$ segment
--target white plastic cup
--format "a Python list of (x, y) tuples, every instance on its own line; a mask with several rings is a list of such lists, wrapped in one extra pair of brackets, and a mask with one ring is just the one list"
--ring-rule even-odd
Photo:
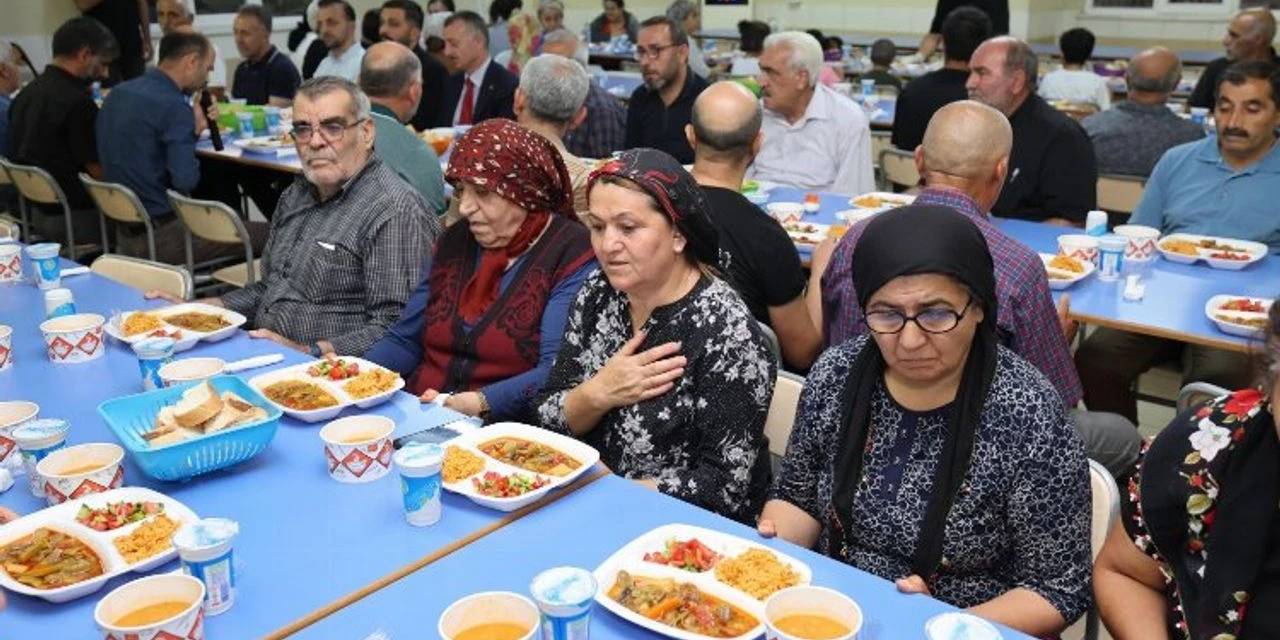
[(587, 640), (589, 636), (590, 613), (598, 587), (596, 580), (590, 571), (575, 567), (563, 566), (546, 570), (535, 576), (530, 585), (531, 594), (541, 613), (542, 640)]
[(1125, 260), (1149, 260), (1155, 257), (1157, 250), (1157, 244), (1160, 234), (1159, 229), (1142, 225), (1120, 225), (1115, 228), (1115, 234), (1126, 239), (1127, 243), (1125, 250)]
[(159, 373), (164, 366), (171, 361), (176, 349), (176, 341), (171, 338), (163, 337), (145, 339), (133, 344), (132, 347), (137, 357), (144, 390), (149, 391), (167, 386)]
[(61, 284), (61, 272), (59, 254), (61, 247), (60, 243), (41, 243), (27, 247), (27, 255), (32, 261), (38, 287), (43, 290), (58, 288)]
[(786, 633), (775, 627), (775, 621), (793, 615), (818, 615), (829, 618), (843, 625), (849, 632), (832, 640), (853, 640), (857, 637), (863, 625), (863, 613), (856, 602), (839, 592), (828, 588), (813, 586), (797, 586), (778, 591), (769, 597), (764, 603), (764, 620), (767, 640), (806, 640)]
[[(205, 637), (203, 619), (199, 610), (205, 595), (205, 587), (198, 581), (188, 576), (172, 574), (159, 574), (131, 581), (113, 590), (97, 604), (94, 610), (95, 621), (107, 638), (182, 638), (192, 640), (201, 640)], [(170, 617), (147, 625), (124, 627), (117, 624), (122, 617), (140, 608), (174, 600), (191, 603), (186, 608)]]
[(280, 132), (281, 128), (281, 113), (279, 107), (269, 106), (263, 107), (265, 123), (269, 134), (276, 134)]
[(1058, 237), (1058, 254), (1090, 262), (1096, 262), (1099, 249), (1099, 238), (1083, 234), (1066, 234)]
[(29, 489), (34, 497), (41, 498), (45, 497), (42, 481), (37, 469), (38, 463), (50, 454), (65, 447), (67, 434), (70, 426), (66, 420), (58, 419), (40, 419), (29, 421), (12, 430), (11, 435), (18, 447), (29, 483)]
[(255, 131), (253, 121), (253, 113), (245, 111), (239, 111), (237, 116), (239, 127), (239, 136), (245, 139), (254, 137)]
[(219, 358), (209, 357), (199, 357), (168, 361), (159, 366), (157, 373), (163, 387), (171, 387), (176, 385), (203, 381), (224, 373), (226, 362)]
[(58, 288), (46, 290), (44, 294), (44, 302), (46, 315), (46, 319), (76, 314), (76, 308), (72, 292), (67, 288)]
[(414, 526), (430, 526), (438, 522), (442, 514), (441, 489), (441, 470), (444, 452), (439, 444), (412, 444), (402, 448), (394, 454), (393, 460), (400, 473), (402, 498), (407, 522)]
[(103, 334), (105, 319), (100, 314), (83, 313), (48, 319), (39, 325), (44, 339), (48, 359), (55, 364), (71, 364), (88, 362), (99, 359), (106, 350)]
[(12, 432), (20, 426), (36, 418), (39, 412), (39, 407), (36, 403), (25, 401), (2, 401), (0, 405), (0, 468), (8, 468), (15, 476), (22, 471), (22, 458), (16, 442), (12, 436)]
[(925, 635), (930, 640), (950, 640), (954, 638), (963, 638), (967, 640), (998, 640), (1002, 637), (998, 630), (990, 623), (983, 619), (971, 614), (956, 611), (940, 614), (929, 619), (925, 625)]
[(1125, 252), (1128, 242), (1126, 238), (1116, 235), (1109, 235), (1099, 239), (1098, 268), (1098, 279), (1104, 281), (1113, 281), (1118, 280), (1121, 274), (1125, 260)]
[(12, 328), (7, 325), (0, 325), (0, 371), (4, 371), (12, 366), (14, 358), (12, 350)]
[(1209, 109), (1205, 107), (1191, 107), (1190, 112), (1190, 121), (1196, 124), (1203, 126), (1206, 122), (1207, 117), (1209, 113)]
[(23, 276), (23, 262), (21, 245), (8, 241), (0, 242), (0, 284), (21, 282)]
[(1107, 234), (1108, 217), (1106, 212), (1101, 210), (1088, 211), (1085, 226), (1085, 234), (1096, 238)]
[(97, 443), (84, 443), (59, 449), (50, 453), (36, 463), (36, 469), (47, 504), (53, 506), (91, 494), (104, 492), (121, 487), (124, 482), (124, 449), (117, 444), (101, 442)]
[(171, 541), (178, 552), (183, 572), (202, 582), (205, 588), (204, 608), (207, 615), (217, 615), (231, 608), (236, 597), (233, 542), (239, 531), (238, 522), (223, 518), (205, 518), (195, 522), (185, 524), (174, 533)]

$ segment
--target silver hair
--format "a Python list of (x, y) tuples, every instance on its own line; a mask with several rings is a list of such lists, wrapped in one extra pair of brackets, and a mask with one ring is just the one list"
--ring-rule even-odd
[(588, 67), (589, 61), (589, 53), (587, 48), (583, 46), (578, 36), (570, 30), (563, 28), (559, 28), (543, 34), (542, 41), (544, 45), (548, 43), (568, 43), (572, 42), (575, 46), (575, 52), (574, 59), (582, 65), (584, 69)]
[(529, 108), (536, 118), (561, 125), (567, 124), (582, 106), (588, 94), (590, 80), (584, 68), (573, 60), (552, 54), (543, 54), (530, 59), (525, 65), (520, 76), (519, 87), (526, 96)]
[(368, 96), (354, 83), (344, 78), (336, 76), (317, 76), (302, 83), (296, 93), (310, 100), (315, 100), (322, 96), (339, 91), (346, 92), (353, 107), (351, 115), (355, 121), (362, 121), (370, 118), (371, 104)]
[(683, 24), (683, 22), (690, 14), (696, 14), (700, 12), (699, 6), (690, 0), (674, 0), (667, 8), (665, 13), (667, 17), (679, 24)]
[(539, 19), (542, 13), (547, 10), (553, 10), (559, 13), (563, 18), (565, 10), (563, 2), (560, 0), (541, 0), (538, 5), (536, 15)]
[(1005, 62), (1004, 67), (1005, 73), (1010, 74), (1020, 70), (1025, 74), (1026, 84), (1030, 92), (1034, 94), (1038, 81), (1038, 58), (1027, 42), (1018, 38), (1010, 36), (998, 36), (990, 40), (1002, 42), (1005, 46)]
[(1138, 91), (1156, 93), (1172, 93), (1180, 82), (1183, 71), (1181, 61), (1175, 57), (1175, 63), (1163, 77), (1152, 77), (1139, 75), (1136, 65), (1130, 64), (1126, 70), (1126, 82), (1130, 91)]
[(820, 78), (823, 62), (823, 52), (821, 46), (813, 36), (807, 33), (799, 31), (786, 31), (772, 34), (766, 37), (764, 43), (764, 48), (768, 49), (777, 46), (785, 47), (789, 53), (788, 60), (788, 67), (793, 71), (805, 71), (808, 75), (809, 87), (816, 86)]

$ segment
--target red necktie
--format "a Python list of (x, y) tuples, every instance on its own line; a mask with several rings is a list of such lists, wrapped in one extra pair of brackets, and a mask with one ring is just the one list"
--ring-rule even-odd
[(458, 124), (468, 125), (473, 124), (474, 84), (470, 78), (465, 78), (465, 89), (462, 98), (462, 104)]

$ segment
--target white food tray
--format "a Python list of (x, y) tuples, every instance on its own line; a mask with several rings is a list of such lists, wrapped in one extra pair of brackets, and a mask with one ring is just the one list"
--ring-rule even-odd
[(801, 221), (799, 222), (783, 224), (782, 226), (794, 244), (801, 245), (815, 245), (819, 243), (827, 237), (831, 225)]
[(1080, 273), (1050, 267), (1049, 263), (1057, 256), (1055, 254), (1041, 253), (1039, 255), (1046, 270), (1049, 285), (1051, 289), (1060, 290), (1068, 288), (1091, 275), (1097, 269), (1092, 261), (1080, 260), (1085, 270)]
[[(174, 305), (155, 309), (125, 312), (111, 318), (105, 323), (104, 330), (111, 337), (131, 345), (148, 338), (148, 332), (127, 337), (123, 335), (123, 322), (134, 313), (145, 313), (157, 317), (171, 331), (176, 329), (181, 332), (181, 338), (177, 340), (175, 351), (181, 352), (191, 348), (199, 341), (213, 342), (228, 338), (248, 321), (243, 315), (231, 310), (202, 303), (193, 302)], [(167, 317), (186, 312), (197, 312), (220, 316), (224, 320), (230, 323), (227, 327), (211, 332), (199, 332), (171, 325), (164, 321)]]
[(176, 549), (172, 548), (133, 564), (127, 563), (112, 542), (115, 538), (130, 534), (153, 516), (110, 531), (97, 531), (77, 522), (75, 518), (82, 504), (95, 508), (103, 508), (110, 502), (158, 502), (164, 505), (163, 513), (180, 525), (198, 520), (198, 515), (181, 502), (153, 490), (141, 487), (124, 487), (105, 492), (92, 494), (32, 513), (0, 527), (0, 548), (46, 527), (70, 535), (83, 542), (97, 555), (102, 564), (103, 574), (91, 579), (55, 589), (43, 590), (26, 586), (11, 577), (0, 567), (0, 586), (12, 592), (19, 593), (57, 603), (73, 600), (98, 591), (105, 583), (116, 576), (129, 572), (144, 572), (155, 568), (176, 557)]
[[(1221, 295), (1215, 295), (1206, 302), (1205, 309), (1206, 317), (1225, 333), (1241, 337), (1259, 339), (1263, 338), (1265, 334), (1265, 329), (1251, 327), (1246, 324), (1231, 320), (1265, 320), (1269, 317), (1267, 311), (1259, 312), (1251, 312), (1224, 310), (1220, 308), (1230, 301), (1244, 299), (1262, 304), (1264, 309), (1269, 310), (1274, 300), (1267, 298), (1261, 298), (1245, 296)], [(1226, 321), (1218, 316), (1225, 316)]]
[[(875, 191), (850, 198), (849, 202), (853, 209), (865, 213), (877, 213), (895, 208), (912, 204), (916, 200), (914, 195)], [(866, 206), (858, 201), (868, 198), (874, 198), (881, 201), (878, 206)]]
[(759, 623), (754, 629), (732, 640), (746, 640), (761, 636), (764, 631), (764, 602), (718, 580), (713, 569), (702, 573), (696, 573), (643, 560), (646, 553), (664, 550), (666, 542), (671, 539), (687, 540), (693, 538), (721, 555), (721, 561), (737, 556), (750, 549), (763, 549), (771, 552), (782, 562), (791, 566), (800, 578), (799, 585), (809, 585), (812, 579), (811, 569), (801, 561), (761, 544), (724, 533), (687, 524), (668, 524), (649, 531), (628, 543), (603, 562), (593, 573), (598, 585), (596, 602), (627, 621), (669, 638), (680, 640), (705, 640), (708, 636), (672, 627), (632, 611), (608, 595), (615, 583), (619, 571), (625, 570), (633, 576), (657, 578), (672, 578), (678, 582), (692, 584), (704, 593), (720, 599), (752, 615)]
[[(505, 512), (516, 510), (534, 502), (552, 490), (570, 483), (594, 466), (599, 460), (599, 451), (576, 439), (533, 426), (511, 422), (503, 422), (466, 432), (450, 441), (445, 446), (457, 446), (481, 457), (485, 463), (484, 469), (474, 475), (452, 483), (443, 484), (445, 489), (469, 498), (474, 502), (483, 506)], [(480, 451), (480, 445), (501, 437), (512, 437), (536, 442), (555, 449), (579, 462), (579, 466), (567, 475), (559, 477), (543, 473), (538, 473), (502, 462)], [(531, 477), (537, 476), (550, 480), (548, 485), (520, 496), (503, 498), (481, 495), (472, 484), (472, 478), (477, 478), (489, 471), (504, 475), (518, 473)]]
[[(362, 409), (367, 409), (387, 401), (398, 391), (404, 388), (405, 382), (402, 377), (389, 389), (380, 393), (357, 400), (345, 391), (344, 386), (352, 379), (331, 380), (326, 377), (312, 377), (306, 370), (324, 359), (318, 359), (260, 374), (249, 380), (249, 384), (258, 391), (272, 404), (291, 417), (305, 422), (312, 423), (331, 419), (348, 407), (355, 406)], [(271, 400), (264, 391), (267, 386), (285, 380), (294, 380), (313, 383), (330, 393), (338, 402), (336, 406), (311, 410), (300, 410), (291, 408)], [(372, 369), (386, 369), (374, 363), (357, 357), (341, 356), (341, 360), (358, 363), (360, 375)]]
[[(1220, 237), (1181, 233), (1175, 233), (1160, 238), (1157, 243), (1157, 248), (1165, 259), (1176, 263), (1191, 264), (1204, 260), (1213, 268), (1231, 270), (1240, 270), (1264, 258), (1268, 252), (1267, 245), (1256, 242)], [(1198, 248), (1198, 255), (1184, 254), (1166, 250), (1164, 245), (1170, 240), (1180, 240), (1199, 244), (1203, 240), (1209, 240), (1243, 250), (1235, 253), (1248, 253), (1249, 260), (1236, 260), (1210, 257), (1215, 253), (1219, 253), (1221, 249)]]

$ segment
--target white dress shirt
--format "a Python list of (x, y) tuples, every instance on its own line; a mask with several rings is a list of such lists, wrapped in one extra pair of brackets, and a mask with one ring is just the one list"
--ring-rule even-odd
[(472, 106), (474, 123), (474, 107), (478, 99), (484, 77), (493, 58), (487, 58), (484, 64), (474, 71), (467, 74), (464, 80), (454, 112), (452, 121), (455, 125), (460, 124), (459, 120), (462, 112), (463, 101), (466, 94), (466, 87), (465, 80), (470, 79), (474, 86), (473, 91)]
[(846, 195), (858, 195), (875, 190), (871, 152), (869, 121), (861, 107), (826, 86), (818, 84), (802, 118), (791, 124), (781, 115), (768, 109), (764, 110), (762, 128), (764, 137), (762, 147), (748, 173), (749, 178), (779, 183), (813, 191), (823, 191)]
[(357, 83), (360, 69), (365, 50), (357, 39), (342, 55), (335, 56), (333, 51), (324, 57), (317, 67), (314, 76), (338, 76)]
[(1111, 93), (1105, 78), (1087, 70), (1078, 70), (1058, 69), (1047, 74), (1039, 81), (1038, 94), (1047, 101), (1063, 100), (1080, 103), (1094, 104), (1100, 110), (1109, 109), (1111, 104)]

